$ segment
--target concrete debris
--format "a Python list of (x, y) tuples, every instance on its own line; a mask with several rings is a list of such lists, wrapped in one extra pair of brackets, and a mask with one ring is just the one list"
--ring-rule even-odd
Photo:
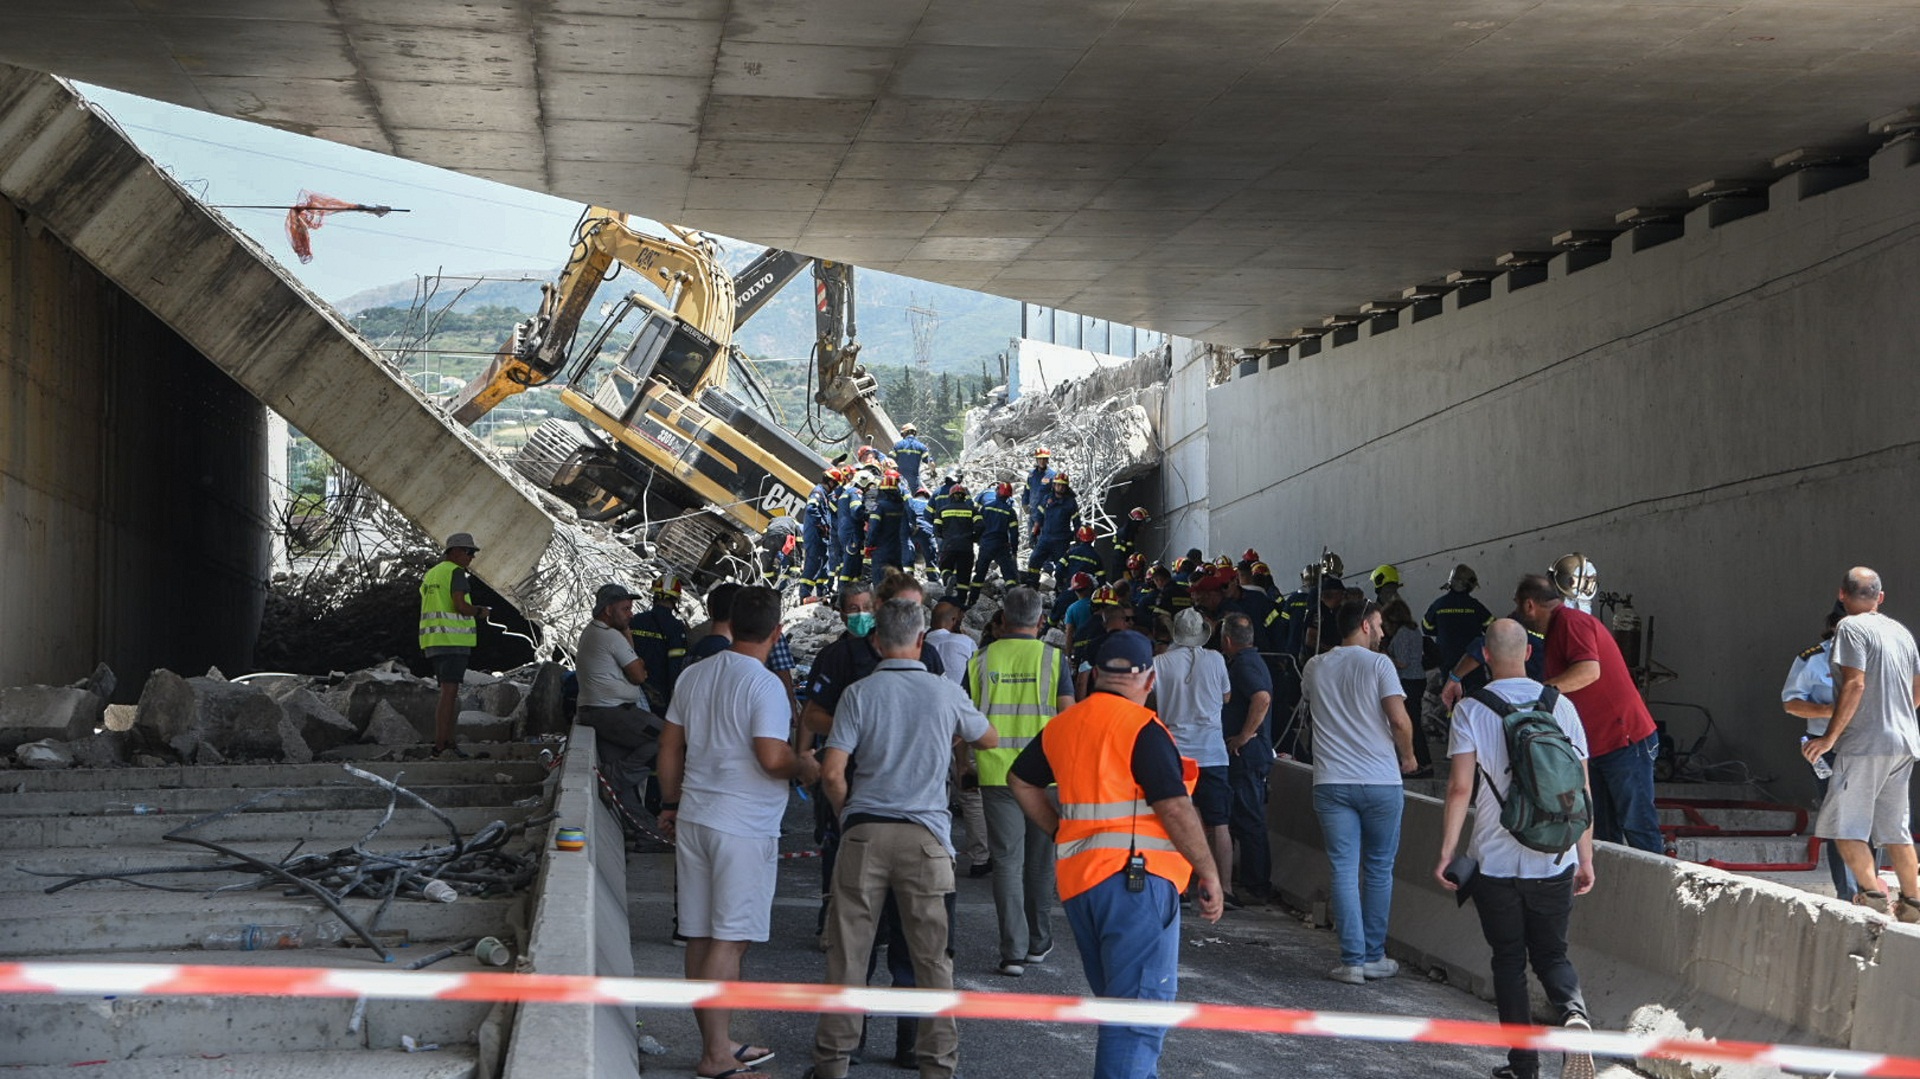
[(362, 737), (366, 741), (383, 746), (402, 746), (415, 744), (421, 740), (420, 733), (412, 722), (403, 716), (388, 701), (382, 700), (374, 705)]
[(476, 693), (462, 696), (471, 699), (478, 708), (495, 716), (508, 717), (513, 716), (526, 696), (525, 690), (515, 683), (502, 678), (484, 686)]
[(514, 735), (513, 722), (509, 719), (484, 710), (464, 710), (458, 713), (456, 724), (456, 741), (467, 742), (500, 742), (511, 741)]
[(564, 689), (565, 669), (555, 662), (540, 663), (526, 696), (525, 733), (529, 736), (567, 733), (568, 721), (564, 713)]
[(210, 666), (204, 677), (210, 680), (224, 682), (228, 680), (222, 671), (216, 666)]
[(72, 684), (72, 688), (83, 689), (109, 701), (117, 688), (117, 678), (109, 666), (100, 661), (88, 676)]
[(377, 705), (385, 704), (421, 729), (431, 733), (438, 696), (437, 686), (429, 682), (415, 677), (403, 668), (396, 671), (383, 666), (350, 673), (343, 682), (324, 693), (321, 698), (328, 706), (343, 716), (358, 732), (366, 733)]
[(124, 732), (132, 730), (137, 716), (137, 706), (128, 704), (108, 704), (104, 711), (102, 726), (108, 731)]
[(10, 751), (26, 743), (50, 739), (63, 742), (89, 735), (99, 724), (107, 704), (104, 698), (82, 688), (29, 685), (0, 690), (0, 751)]
[(199, 763), (216, 763), (221, 759), (305, 762), (312, 759), (312, 752), (296, 726), (273, 698), (256, 686), (204, 677), (185, 679), (164, 669), (153, 672), (143, 690), (134, 725), (149, 746), (167, 746), (184, 758)]
[(312, 752), (316, 753), (355, 741), (359, 732), (347, 719), (298, 681), (280, 681), (266, 691), (276, 702), (303, 742)]
[(58, 769), (70, 767), (74, 764), (74, 757), (65, 744), (53, 739), (44, 739), (19, 745), (15, 751), (17, 759), (24, 766), (39, 769)]
[(844, 632), (844, 625), (838, 614), (827, 604), (821, 603), (797, 607), (788, 611), (783, 621), (785, 638), (799, 665), (810, 667), (820, 651)]
[(65, 743), (77, 766), (88, 768), (106, 768), (124, 766), (128, 761), (132, 739), (125, 733), (108, 730), (95, 733)]
[(144, 768), (151, 768), (168, 767), (173, 763), (164, 758), (148, 753), (136, 753), (133, 757), (132, 763), (137, 767)]

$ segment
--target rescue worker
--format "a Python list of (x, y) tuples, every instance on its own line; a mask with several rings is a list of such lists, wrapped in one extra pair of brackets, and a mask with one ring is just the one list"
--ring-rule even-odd
[(843, 480), (834, 496), (833, 534), (837, 557), (836, 573), (840, 586), (864, 578), (859, 550), (863, 539), (857, 524), (863, 502), (859, 478), (867, 474), (862, 470), (843, 470)]
[(1012, 484), (1003, 482), (983, 495), (980, 507), (979, 543), (970, 596), (977, 597), (990, 569), (996, 566), (1000, 569), (1002, 580), (1011, 586), (1019, 577), (1015, 552), (1018, 544), (1019, 514), (1013, 500)]
[(906, 501), (902, 498), (899, 473), (889, 472), (880, 483), (876, 496), (869, 505), (864, 552), (871, 563), (870, 582), (877, 587), (889, 567), (905, 570), (912, 565), (911, 525)]
[(805, 526), (803, 536), (805, 551), (799, 593), (802, 604), (817, 595), (824, 598), (831, 590), (831, 575), (833, 567), (833, 508), (835, 492), (839, 486), (840, 474), (838, 468), (828, 468), (809, 494), (804, 511)]
[(977, 592), (977, 586), (973, 583), (975, 536), (981, 526), (982, 515), (974, 506), (964, 485), (956, 483), (949, 490), (938, 516), (937, 531), (941, 579), (950, 594), (958, 594), (961, 608), (971, 607)]
[(641, 685), (649, 703), (649, 711), (663, 715), (671, 701), (678, 675), (686, 663), (688, 626), (676, 615), (684, 586), (677, 575), (666, 574), (656, 580), (652, 587), (652, 605), (649, 610), (632, 614), (629, 627), (635, 653), (645, 663), (646, 679)]
[(1051, 621), (1064, 628), (1067, 643), (1066, 652), (1071, 657), (1075, 655), (1075, 643), (1089, 635), (1093, 617), (1091, 605), (1091, 596), (1095, 588), (1095, 582), (1091, 575), (1082, 572), (1074, 575), (1070, 580), (1070, 589), (1060, 596), (1067, 601), (1063, 604), (1057, 599)]
[(1051, 466), (1051, 452), (1043, 447), (1035, 451), (1033, 468), (1027, 476), (1019, 507), (1032, 520), (1037, 518), (1039, 501), (1050, 491), (1050, 486), (1057, 473)]
[(1094, 544), (1095, 533), (1092, 527), (1083, 525), (1075, 533), (1073, 542), (1061, 559), (1059, 573), (1069, 578), (1078, 573), (1084, 573), (1097, 581), (1103, 576), (1104, 566)]
[(895, 468), (900, 474), (904, 489), (913, 490), (920, 487), (920, 471), (929, 453), (929, 447), (917, 437), (917, 426), (910, 422), (902, 425), (900, 429), (902, 437), (894, 446), (892, 451)]
[(1091, 600), (1098, 623), (1087, 641), (1080, 648), (1075, 664), (1075, 700), (1084, 700), (1090, 692), (1092, 675), (1091, 656), (1097, 653), (1102, 641), (1112, 633), (1133, 630), (1135, 618), (1133, 608), (1122, 593), (1111, 586), (1103, 586), (1095, 590)]
[[(1190, 795), (1199, 772), (1191, 760), (1181, 758), (1168, 730), (1145, 704), (1154, 682), (1152, 643), (1137, 633), (1110, 634), (1094, 657), (1095, 690), (1087, 699), (1060, 713), (1017, 758), (1008, 782), (1014, 798), (1039, 832), (1052, 840), (1059, 890), (1093, 995), (1110, 999), (1173, 1000), (1177, 992), (1180, 933), (1180, 895), (1191, 884), (1196, 912), (1209, 923), (1221, 917), (1223, 896), (1220, 877)], [(1100, 1026), (1094, 1076), (1155, 1076), (1167, 1026)], [(1058, 809), (1047, 789), (1058, 782)]]
[(439, 690), (435, 713), (434, 752), (467, 755), (456, 748), (454, 739), (459, 708), (459, 696), (472, 650), (477, 646), (477, 622), (490, 618), (490, 608), (472, 604), (468, 568), (478, 549), (471, 533), (457, 532), (448, 537), (441, 560), (426, 573), (419, 589), (421, 597), (418, 644), (433, 666)]
[[(1140, 576), (1133, 589), (1131, 601), (1136, 617), (1136, 623), (1144, 633), (1151, 638), (1154, 612), (1160, 601), (1161, 586), (1158, 582), (1167, 574), (1166, 566), (1156, 561), (1148, 565), (1143, 565), (1140, 570)], [(1135, 560), (1145, 562), (1144, 555), (1136, 555), (1129, 559), (1130, 567)]]
[(1060, 577), (1059, 562), (1072, 540), (1079, 512), (1078, 501), (1070, 486), (1070, 478), (1064, 473), (1056, 473), (1051, 482), (1051, 492), (1042, 499), (1038, 519), (1031, 520), (1029, 525), (1033, 540), (1028, 567), (1029, 583), (1037, 585), (1042, 572), (1050, 572)]
[(1448, 672), (1453, 671), (1471, 642), (1482, 635), (1493, 618), (1493, 613), (1470, 594), (1478, 585), (1477, 575), (1469, 565), (1461, 564), (1455, 567), (1444, 586), (1446, 591), (1429, 606), (1422, 624), (1424, 634), (1434, 640), (1437, 652), (1437, 669)]
[[(913, 564), (923, 562), (930, 569), (938, 565), (935, 550), (935, 521), (928, 489), (917, 486), (913, 491), (913, 496), (908, 502), (908, 510)], [(907, 480), (903, 473), (901, 479), (904, 490)]]
[(1143, 507), (1134, 507), (1122, 521), (1112, 543), (1113, 570), (1109, 575), (1110, 580), (1119, 580), (1123, 569), (1137, 552), (1140, 532), (1151, 518), (1149, 512)]
[(1377, 604), (1384, 608), (1395, 598), (1399, 596), (1402, 584), (1402, 579), (1397, 567), (1390, 564), (1381, 564), (1370, 573), (1370, 580), (1375, 590)]

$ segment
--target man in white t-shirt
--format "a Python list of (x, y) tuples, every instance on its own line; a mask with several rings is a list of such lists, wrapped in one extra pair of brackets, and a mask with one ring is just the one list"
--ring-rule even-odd
[[(1230, 682), (1224, 656), (1204, 647), (1213, 628), (1199, 609), (1187, 608), (1175, 615), (1171, 648), (1155, 657), (1155, 708), (1174, 739), (1180, 755), (1194, 760), (1200, 773), (1191, 797), (1203, 825), (1211, 853), (1224, 876), (1232, 867), (1230, 764), (1221, 723), (1223, 707), (1230, 694)], [(1236, 898), (1228, 906), (1238, 908)]]
[(1417, 770), (1404, 691), (1393, 662), (1378, 650), (1384, 634), (1379, 607), (1363, 600), (1347, 600), (1328, 621), (1340, 644), (1308, 661), (1302, 673), (1302, 692), (1311, 709), (1315, 812), (1320, 820), (1331, 866), (1330, 899), (1341, 951), (1340, 963), (1327, 974), (1333, 980), (1356, 985), (1397, 974), (1398, 963), (1384, 955), (1404, 796), (1401, 776)]
[[(1497, 1008), (1502, 1023), (1531, 1022), (1526, 971), (1530, 961), (1549, 1002), (1564, 1025), (1584, 1029), (1591, 1027), (1577, 974), (1567, 956), (1568, 925), (1574, 897), (1586, 894), (1594, 885), (1592, 828), (1587, 829), (1570, 853), (1548, 854), (1525, 847), (1501, 824), (1502, 800), (1510, 795), (1512, 779), (1503, 717), (1481, 702), (1466, 696), (1454, 708), (1450, 740), (1451, 770), (1435, 877), (1448, 891), (1459, 891), (1459, 883), (1446, 876), (1471, 801), (1475, 815), (1467, 854), (1477, 862), (1477, 871), (1466, 884), (1466, 894), (1473, 899), (1490, 949)], [(1521, 709), (1540, 701), (1544, 687), (1524, 674), (1530, 646), (1525, 628), (1512, 619), (1497, 619), (1486, 628), (1485, 653), (1493, 680), (1483, 689)], [(1552, 715), (1584, 762), (1589, 752), (1585, 730), (1571, 700), (1560, 694), (1553, 704)], [(1512, 1048), (1506, 1066), (1493, 1074), (1501, 1079), (1535, 1079), (1540, 1071), (1538, 1051)], [(1569, 1079), (1590, 1079), (1596, 1074), (1590, 1053), (1569, 1053), (1562, 1072)]]
[[(686, 669), (678, 681), (662, 734), (658, 768), (663, 800), (659, 823), (676, 844), (675, 868), (679, 931), (688, 938), (685, 968), (688, 979), (737, 981), (748, 943), (767, 940), (777, 873), (777, 848), (791, 780), (811, 784), (820, 772), (813, 754), (796, 754), (791, 744), (792, 716), (783, 686), (765, 664), (780, 624), (780, 598), (771, 588), (751, 587), (736, 592), (731, 610), (732, 647)], [(758, 1079), (760, 1073), (742, 1070), (772, 1059), (772, 1050), (731, 1042), (727, 1009), (695, 1008), (704, 1048), (695, 1070), (698, 1075)]]

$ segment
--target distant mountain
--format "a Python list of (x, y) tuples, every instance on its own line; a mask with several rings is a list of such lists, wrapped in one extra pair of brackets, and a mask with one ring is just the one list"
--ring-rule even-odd
[[(984, 358), (997, 373), (995, 358), (1019, 331), (1019, 304), (1010, 299), (860, 268), (856, 274), (856, 316), (863, 361), (875, 365), (911, 365), (916, 358), (908, 309), (915, 305), (939, 312), (930, 352), (931, 369), (977, 376)], [(742, 329), (736, 342), (751, 355), (767, 357), (807, 357), (815, 337), (811, 277), (804, 272)], [(558, 276), (558, 267), (548, 271), (513, 269), (471, 272), (442, 278), (430, 301), (435, 311), (453, 301), (454, 310), (466, 312), (486, 305), (532, 311), (539, 304), (540, 284)], [(362, 290), (334, 304), (347, 316), (378, 307), (411, 308), (419, 299), (420, 286), (412, 280)], [(752, 245), (734, 244), (727, 247), (726, 264), (736, 272), (763, 249)]]

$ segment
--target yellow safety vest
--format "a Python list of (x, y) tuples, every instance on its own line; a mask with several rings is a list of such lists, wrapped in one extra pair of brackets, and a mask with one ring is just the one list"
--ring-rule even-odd
[(971, 660), (970, 675), (974, 704), (991, 723), (998, 735), (998, 745), (992, 749), (974, 751), (980, 785), (1004, 787), (1012, 764), (1025, 747), (1035, 741), (1056, 712), (1063, 656), (1058, 649), (1037, 639), (1010, 638), (995, 641)]
[[(471, 615), (463, 615), (458, 612), (452, 592), (453, 573), (461, 567), (451, 561), (442, 561), (427, 573), (420, 588), (421, 610), (419, 629), (419, 644), (422, 649), (437, 647), (459, 647), (472, 648), (477, 646), (477, 620)], [(470, 594), (465, 597), (471, 604)]]

